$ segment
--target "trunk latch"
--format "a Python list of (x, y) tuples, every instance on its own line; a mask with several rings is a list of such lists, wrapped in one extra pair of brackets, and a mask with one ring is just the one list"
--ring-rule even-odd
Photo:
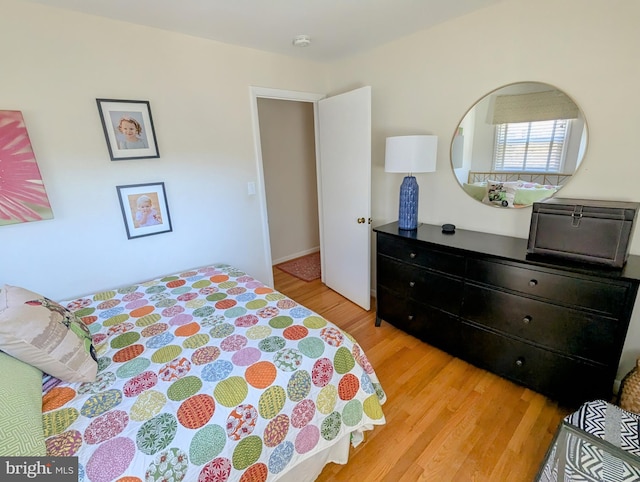
[(583, 206), (576, 205), (572, 214), (572, 227), (578, 227), (580, 223), (581, 217), (582, 219), (583, 213), (582, 215)]

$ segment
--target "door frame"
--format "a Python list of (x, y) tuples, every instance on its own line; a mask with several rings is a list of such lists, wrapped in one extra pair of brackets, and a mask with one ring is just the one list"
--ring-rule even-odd
[[(262, 228), (265, 265), (265, 272), (268, 278), (263, 281), (270, 286), (274, 286), (270, 238), (263, 163), (258, 108), (258, 98), (264, 98), (291, 101), (309, 102), (313, 104), (314, 118), (314, 137), (317, 141), (319, 136), (318, 101), (327, 98), (326, 94), (320, 94), (251, 86), (250, 91), (255, 156), (257, 165), (258, 181), (258, 186), (257, 190)], [(324, 258), (322, 254), (324, 249), (323, 234), (321, 186), (321, 179), (319, 167), (319, 159), (320, 159), (318, 142), (315, 142), (315, 149), (317, 180), (317, 187), (319, 218), (319, 229), (321, 261), (321, 279), (324, 283)]]

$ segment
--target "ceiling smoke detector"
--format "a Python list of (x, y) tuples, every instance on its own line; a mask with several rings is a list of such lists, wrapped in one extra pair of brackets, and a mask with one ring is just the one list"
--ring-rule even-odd
[(297, 35), (293, 40), (293, 45), (297, 47), (306, 47), (310, 45), (311, 41), (310, 37), (307, 35)]

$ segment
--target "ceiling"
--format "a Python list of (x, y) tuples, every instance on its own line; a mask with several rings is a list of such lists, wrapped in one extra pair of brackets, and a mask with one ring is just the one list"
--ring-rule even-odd
[[(378, 46), (399, 38), (505, 0), (107, 0), (30, 0), (32, 2), (186, 34), (236, 45), (322, 62), (334, 61)], [(299, 35), (308, 35), (312, 43), (306, 47), (293, 47), (293, 38)]]

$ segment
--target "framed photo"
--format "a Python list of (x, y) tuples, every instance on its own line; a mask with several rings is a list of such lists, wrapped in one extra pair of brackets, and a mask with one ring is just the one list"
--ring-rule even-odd
[(148, 158), (160, 158), (151, 114), (149, 101), (101, 99), (96, 99), (111, 161)]
[(172, 230), (164, 183), (157, 183), (139, 184), (120, 186), (116, 186), (128, 238), (130, 239), (173, 231)]

